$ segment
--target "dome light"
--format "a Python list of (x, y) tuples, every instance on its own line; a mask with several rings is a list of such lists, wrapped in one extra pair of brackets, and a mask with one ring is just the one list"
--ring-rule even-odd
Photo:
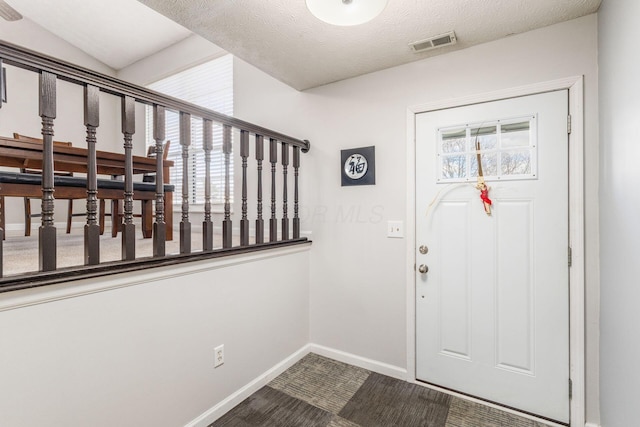
[(351, 26), (365, 23), (373, 19), (383, 11), (387, 4), (388, 0), (306, 0), (306, 4), (311, 13), (319, 19), (330, 24), (340, 26)]

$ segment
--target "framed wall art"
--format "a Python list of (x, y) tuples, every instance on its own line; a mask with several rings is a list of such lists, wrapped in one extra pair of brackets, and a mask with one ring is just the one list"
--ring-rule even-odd
[(341, 150), (341, 186), (368, 185), (375, 185), (375, 146)]

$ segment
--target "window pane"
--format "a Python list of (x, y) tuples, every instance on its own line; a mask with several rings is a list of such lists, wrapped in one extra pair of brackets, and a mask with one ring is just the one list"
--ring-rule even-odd
[(502, 153), (501, 166), (501, 171), (502, 175), (518, 175), (531, 174), (531, 150), (519, 150), (517, 151), (506, 151)]
[(501, 128), (502, 144), (502, 148), (522, 147), (530, 145), (530, 124), (528, 121), (518, 123), (502, 125)]
[(489, 126), (487, 127), (471, 128), (470, 133), (472, 144), (472, 150), (476, 150), (476, 143), (478, 143), (480, 150), (484, 150), (495, 149), (497, 145), (497, 126)]
[(467, 148), (466, 147), (466, 128), (461, 130), (455, 130), (442, 132), (442, 143), (442, 152), (444, 153), (465, 152)]
[[(491, 176), (497, 176), (497, 153), (492, 153), (488, 154), (481, 154), (482, 167), (483, 177)], [(478, 169), (477, 156), (472, 154), (470, 164), (470, 176), (474, 178), (478, 177)]]
[(446, 179), (447, 178), (464, 178), (466, 170), (466, 155), (442, 155), (442, 162), (441, 177)]

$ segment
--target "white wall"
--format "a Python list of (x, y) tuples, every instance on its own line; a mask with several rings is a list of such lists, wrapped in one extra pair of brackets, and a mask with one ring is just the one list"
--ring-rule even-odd
[[(172, 427), (185, 425), (308, 343), (308, 273), (309, 253), (306, 248), (298, 248), (252, 261), (243, 258), (187, 264), (34, 290), (0, 294), (0, 425), (5, 426), (161, 426)], [(97, 287), (115, 287), (94, 293), (55, 300), (57, 292)], [(225, 345), (225, 364), (213, 369), (214, 347)], [(50, 296), (54, 300), (21, 306), (33, 296)]]
[(640, 61), (637, 54), (637, 41), (640, 36), (640, 29), (637, 22), (640, 15), (640, 3), (634, 0), (608, 1), (604, 0), (599, 13), (600, 138), (601, 144), (600, 159), (601, 245), (601, 406), (603, 427), (624, 427), (638, 424), (637, 408), (640, 373), (636, 366), (640, 358), (640, 342), (637, 335), (637, 326), (640, 322), (640, 315), (637, 304), (640, 299), (640, 265), (637, 260), (640, 249), (640, 227), (637, 222), (640, 209), (640, 194), (637, 183), (640, 176), (638, 161), (640, 157), (640, 134), (638, 127), (640, 112)]
[(109, 75), (114, 76), (115, 71), (103, 63), (89, 56), (79, 49), (54, 35), (40, 26), (26, 18), (20, 20), (11, 22), (3, 20), (0, 26), (0, 38), (5, 41), (17, 45), (78, 65)]
[[(311, 342), (351, 353), (406, 369), (406, 269), (405, 240), (386, 239), (386, 221), (406, 219), (407, 192), (406, 177), (406, 110), (409, 106), (584, 74), (585, 87), (586, 259), (587, 394), (586, 399), (587, 421), (598, 423), (599, 417), (599, 389), (598, 332), (599, 312), (598, 225), (598, 187), (597, 82), (597, 24), (595, 14), (586, 17), (460, 51), (316, 88), (299, 93), (239, 59), (234, 62), (236, 113), (238, 117), (311, 141), (311, 152), (302, 158), (302, 229), (312, 232), (311, 281)], [(339, 174), (340, 149), (376, 145), (376, 186), (341, 188)]]
[[(283, 106), (290, 128), (312, 141), (312, 149), (304, 164), (313, 163), (311, 221), (314, 242), (311, 261), (311, 341), (406, 369), (406, 281), (407, 263), (404, 240), (386, 238), (386, 221), (391, 220), (406, 220), (407, 191), (406, 176), (406, 110), (408, 106), (580, 75), (585, 75), (585, 121), (587, 313), (587, 416), (590, 421), (598, 421), (598, 198), (597, 72), (596, 15), (582, 18), (463, 50), (309, 90), (295, 112)], [(340, 149), (376, 145), (376, 186), (341, 188), (339, 175)], [(278, 109), (286, 102), (275, 102)]]

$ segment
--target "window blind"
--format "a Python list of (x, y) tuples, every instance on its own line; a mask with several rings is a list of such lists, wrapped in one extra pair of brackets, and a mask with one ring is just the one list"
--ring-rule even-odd
[[(178, 73), (149, 85), (148, 88), (201, 106), (230, 116), (233, 115), (233, 55), (226, 55)], [(190, 204), (204, 204), (205, 168), (202, 128), (202, 118), (192, 118), (191, 126), (192, 140), (189, 149), (188, 165), (190, 198)], [(222, 151), (222, 126), (213, 124), (213, 149), (211, 153), (211, 203), (224, 203), (224, 155)], [(166, 140), (171, 141), (167, 159), (175, 161), (170, 173), (170, 182), (181, 189), (183, 167), (179, 131), (179, 114), (166, 111)], [(153, 115), (151, 106), (146, 107), (146, 134), (147, 146), (155, 145), (153, 138)], [(230, 165), (230, 174), (231, 202), (233, 199), (233, 161)], [(181, 197), (174, 197), (174, 204), (181, 204)]]

